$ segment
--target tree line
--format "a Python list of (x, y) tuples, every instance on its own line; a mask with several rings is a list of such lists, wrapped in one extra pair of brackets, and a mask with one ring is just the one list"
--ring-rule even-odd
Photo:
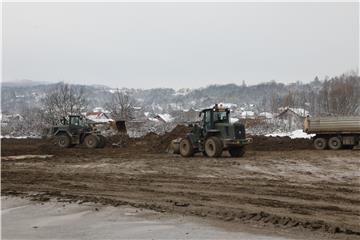
[(293, 89), (288, 91), (288, 93), (282, 96), (276, 93), (274, 93), (269, 96), (264, 97), (260, 105), (263, 109), (267, 109), (274, 113), (276, 113), (280, 107), (290, 107), (301, 108), (308, 111), (311, 116), (352, 116), (360, 114), (360, 77), (352, 73), (350, 74), (344, 74), (340, 76), (321, 81), (316, 77), (311, 86), (298, 83), (294, 84)]
[[(253, 88), (257, 88), (263, 95), (257, 103), (258, 111), (269, 111), (275, 113), (282, 107), (289, 107), (302, 108), (308, 111), (311, 116), (341, 116), (360, 115), (360, 77), (353, 73), (325, 79), (321, 81), (316, 77), (310, 84), (303, 84), (300, 82), (288, 85), (273, 83), (261, 84), (257, 86), (247, 86), (244, 84), (238, 88), (232, 87), (231, 94), (226, 92), (228, 88), (225, 86), (209, 86), (208, 96), (203, 89), (191, 91), (190, 95), (201, 94), (202, 101), (207, 101), (204, 103), (207, 107), (217, 101), (225, 100), (228, 96), (232, 97), (246, 93), (246, 89)], [(39, 132), (43, 127), (55, 124), (63, 117), (72, 114), (80, 114), (90, 111), (92, 96), (83, 86), (60, 83), (46, 90), (44, 95), (41, 98), (40, 105), (27, 104), (23, 104), (19, 113), (22, 117), (21, 123), (11, 123), (6, 128), (2, 127), (3, 133), (10, 132), (28, 132), (30, 131)], [(132, 92), (124, 89), (118, 90), (112, 92), (106, 91), (106, 101), (101, 106), (110, 112), (110, 117), (117, 120), (129, 120), (134, 119), (134, 106), (139, 105), (145, 109), (149, 106), (142, 106), (135, 98)], [(167, 111), (171, 111), (170, 102), (163, 102), (168, 105)], [(184, 101), (188, 96), (175, 96)], [(288, 90), (285, 94), (276, 90), (276, 89)], [(161, 94), (152, 97), (160, 98)], [(222, 95), (222, 97), (214, 97), (214, 95)], [(151, 91), (145, 91), (146, 94)], [(217, 91), (224, 92), (221, 94)]]

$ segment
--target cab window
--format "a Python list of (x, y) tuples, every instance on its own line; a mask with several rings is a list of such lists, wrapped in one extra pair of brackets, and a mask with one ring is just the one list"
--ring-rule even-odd
[(76, 126), (80, 125), (80, 122), (78, 117), (71, 117), (70, 120), (70, 124), (72, 125), (76, 125)]
[(228, 120), (228, 116), (227, 112), (223, 111), (225, 112), (214, 112), (214, 121), (219, 122), (227, 122)]

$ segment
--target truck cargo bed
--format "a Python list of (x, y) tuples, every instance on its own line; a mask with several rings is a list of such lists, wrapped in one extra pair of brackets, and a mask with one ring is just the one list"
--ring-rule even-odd
[(342, 134), (360, 134), (360, 115), (355, 117), (326, 117), (314, 118), (306, 117), (304, 124), (304, 132), (308, 133), (325, 134), (335, 133)]

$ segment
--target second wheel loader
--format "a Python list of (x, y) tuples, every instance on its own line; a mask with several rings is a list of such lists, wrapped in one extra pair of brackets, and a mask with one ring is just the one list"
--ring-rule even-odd
[[(46, 137), (49, 138), (55, 138), (56, 142), (59, 147), (66, 148), (73, 147), (77, 145), (84, 144), (88, 148), (101, 148), (105, 147), (106, 143), (106, 138), (98, 131), (96, 126), (100, 124), (104, 125), (105, 123), (93, 123), (88, 122), (85, 118), (79, 115), (70, 115), (66, 118), (62, 118), (59, 124), (53, 126), (47, 130)], [(119, 131), (126, 131), (125, 122), (123, 121), (118, 121), (111, 123), (106, 123), (108, 126), (113, 128)]]

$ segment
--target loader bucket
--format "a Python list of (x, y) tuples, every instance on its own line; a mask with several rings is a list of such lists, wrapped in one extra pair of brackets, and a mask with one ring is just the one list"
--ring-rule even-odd
[(124, 120), (119, 120), (115, 122), (116, 126), (116, 129), (120, 132), (126, 133), (127, 132), (125, 122)]

